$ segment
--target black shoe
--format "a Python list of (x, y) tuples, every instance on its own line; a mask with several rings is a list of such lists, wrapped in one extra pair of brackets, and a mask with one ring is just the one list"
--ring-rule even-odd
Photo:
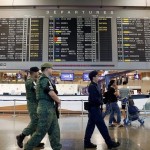
[(122, 124), (118, 124), (118, 127), (124, 127), (124, 125)]
[(41, 143), (37, 146), (35, 147), (44, 147), (45, 144), (43, 143)]
[(112, 124), (110, 124), (109, 127), (116, 127), (116, 125)]
[(24, 138), (21, 134), (17, 136), (16, 137), (17, 141), (17, 145), (21, 148), (23, 148), (23, 142)]
[(84, 148), (97, 148), (97, 145), (96, 145), (92, 143), (88, 143), (84, 145)]
[(119, 142), (115, 142), (113, 141), (111, 145), (108, 146), (108, 150), (109, 149), (115, 148), (120, 146), (120, 143)]

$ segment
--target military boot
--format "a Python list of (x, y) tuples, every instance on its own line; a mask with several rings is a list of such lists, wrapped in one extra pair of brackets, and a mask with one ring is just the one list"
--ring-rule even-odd
[(21, 148), (23, 148), (23, 141), (25, 137), (25, 136), (22, 132), (22, 134), (16, 136), (17, 141), (17, 145)]
[(44, 143), (39, 143), (39, 145), (35, 147), (44, 148), (45, 143), (44, 145)]

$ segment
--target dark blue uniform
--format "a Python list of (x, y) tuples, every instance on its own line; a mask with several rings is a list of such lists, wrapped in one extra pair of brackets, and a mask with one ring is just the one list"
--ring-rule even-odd
[(112, 144), (112, 141), (110, 136), (109, 135), (108, 130), (106, 126), (102, 116), (102, 112), (100, 108), (100, 105), (102, 105), (102, 94), (99, 87), (97, 86), (99, 85), (93, 82), (91, 82), (88, 89), (89, 94), (89, 98), (88, 98), (90, 106), (88, 112), (89, 110), (89, 118), (86, 129), (84, 141), (85, 143), (85, 145), (91, 142), (90, 140), (94, 130), (95, 126), (95, 124), (103, 137), (105, 141), (108, 146)]

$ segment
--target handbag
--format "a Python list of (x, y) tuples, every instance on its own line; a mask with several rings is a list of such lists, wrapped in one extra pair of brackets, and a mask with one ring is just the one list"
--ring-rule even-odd
[(128, 102), (128, 98), (124, 98), (123, 100), (122, 98), (122, 104), (124, 104), (124, 105)]
[(84, 102), (84, 110), (89, 110), (90, 108), (90, 103), (88, 102)]

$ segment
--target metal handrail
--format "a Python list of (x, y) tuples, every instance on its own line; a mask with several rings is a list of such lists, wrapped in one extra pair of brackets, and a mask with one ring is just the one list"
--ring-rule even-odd
[[(14, 113), (13, 111), (13, 117), (16, 117), (16, 101), (28, 101), (26, 100), (20, 100), (16, 99), (10, 100), (0, 99), (0, 101), (13, 101), (14, 103), (13, 109)], [(74, 101), (81, 101), (82, 103), (81, 107), (82, 106), (82, 113), (81, 111), (82, 115), (82, 117), (84, 112), (83, 111), (84, 111), (83, 108), (83, 102), (84, 102), (89, 100), (85, 100), (81, 99), (82, 100), (60, 100), (63, 101), (71, 102)], [(61, 105), (60, 107), (60, 116), (61, 114)]]

